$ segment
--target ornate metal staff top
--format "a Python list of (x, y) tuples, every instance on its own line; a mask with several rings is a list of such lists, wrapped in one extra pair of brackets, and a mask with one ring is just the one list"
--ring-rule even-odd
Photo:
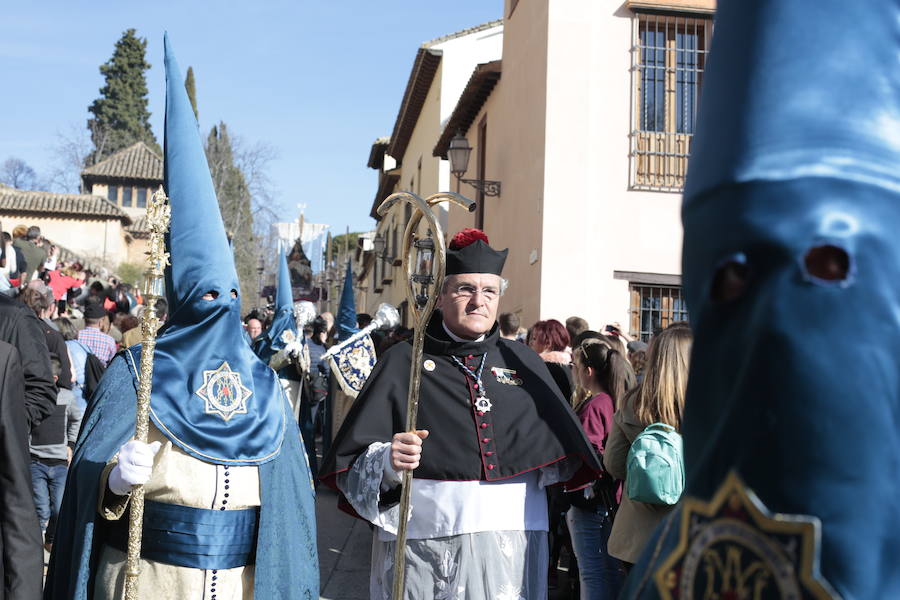
[[(402, 246), (405, 250), (402, 255), (403, 270), (407, 278), (406, 293), (415, 323), (410, 371), (406, 426), (406, 431), (412, 433), (416, 431), (417, 414), (425, 331), (435, 306), (444, 277), (446, 248), (443, 233), (431, 207), (441, 202), (450, 201), (472, 212), (475, 208), (475, 202), (455, 193), (437, 193), (424, 200), (411, 192), (398, 192), (386, 198), (378, 208), (379, 215), (384, 216), (396, 205), (406, 201), (412, 205), (413, 213), (405, 229)], [(411, 492), (412, 471), (404, 470), (402, 474), (400, 512), (397, 535), (393, 585), (393, 600), (402, 600), (405, 587), (405, 551)], [(418, 230), (423, 217), (429, 226), (425, 235), (420, 235)]]
[[(145, 275), (146, 285), (141, 323), (142, 341), (136, 418), (134, 439), (146, 442), (148, 435), (154, 352), (159, 321), (156, 314), (155, 301), (164, 295), (164, 271), (169, 262), (169, 255), (165, 249), (165, 235), (168, 230), (170, 218), (170, 205), (161, 186), (152, 196), (147, 208), (147, 221), (150, 232), (148, 248), (149, 265)], [(144, 489), (142, 484), (134, 487), (131, 495), (125, 585), (125, 600), (136, 600), (140, 567), (140, 556), (144, 502)]]
[(346, 340), (331, 347), (322, 355), (321, 359), (324, 360), (339, 353), (342, 349), (363, 337), (378, 329), (390, 329), (400, 324), (400, 318), (399, 311), (392, 305), (381, 302), (374, 317), (370, 324), (353, 335)]

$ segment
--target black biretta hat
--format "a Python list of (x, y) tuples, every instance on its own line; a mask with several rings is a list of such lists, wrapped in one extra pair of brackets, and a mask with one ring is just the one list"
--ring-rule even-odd
[(489, 246), (486, 234), (478, 229), (464, 229), (454, 236), (449, 245), (446, 260), (446, 275), (466, 273), (487, 273), (501, 275), (508, 253), (508, 248), (501, 251), (495, 250)]

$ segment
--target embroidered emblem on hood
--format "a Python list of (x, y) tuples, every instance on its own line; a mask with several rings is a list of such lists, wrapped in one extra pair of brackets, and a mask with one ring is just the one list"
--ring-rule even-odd
[(833, 588), (821, 576), (818, 569), (822, 523), (814, 516), (771, 513), (756, 495), (748, 489), (738, 475), (731, 471), (710, 502), (690, 497), (682, 498), (680, 541), (654, 575), (660, 598), (674, 600), (703, 597), (724, 597), (735, 594), (735, 588), (753, 590), (761, 597), (832, 599), (839, 597)]
[(214, 370), (203, 370), (204, 383), (195, 393), (205, 401), (205, 414), (218, 415), (227, 422), (236, 414), (247, 414), (247, 401), (253, 392), (242, 384), (241, 378), (239, 373), (231, 370), (227, 362), (223, 362), (219, 368)]

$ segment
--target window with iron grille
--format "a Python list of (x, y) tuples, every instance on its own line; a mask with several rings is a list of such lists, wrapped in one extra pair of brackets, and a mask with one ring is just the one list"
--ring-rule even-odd
[(712, 33), (712, 22), (710, 18), (638, 13), (633, 22), (632, 71), (633, 117), (630, 152), (631, 188), (664, 191), (682, 191), (695, 124), (701, 84)]
[(681, 288), (676, 286), (656, 286), (636, 284), (630, 284), (631, 301), (630, 313), (631, 317), (630, 330), (632, 335), (646, 342), (655, 333), (674, 322), (684, 321), (688, 319), (687, 309), (682, 296)]

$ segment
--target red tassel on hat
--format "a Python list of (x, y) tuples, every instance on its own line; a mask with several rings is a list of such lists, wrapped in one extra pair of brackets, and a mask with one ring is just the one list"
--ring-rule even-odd
[(487, 244), (489, 244), (488, 236), (481, 229), (471, 228), (465, 228), (457, 233), (450, 242), (449, 249), (454, 250), (459, 250), (473, 243), (478, 240), (482, 240)]

